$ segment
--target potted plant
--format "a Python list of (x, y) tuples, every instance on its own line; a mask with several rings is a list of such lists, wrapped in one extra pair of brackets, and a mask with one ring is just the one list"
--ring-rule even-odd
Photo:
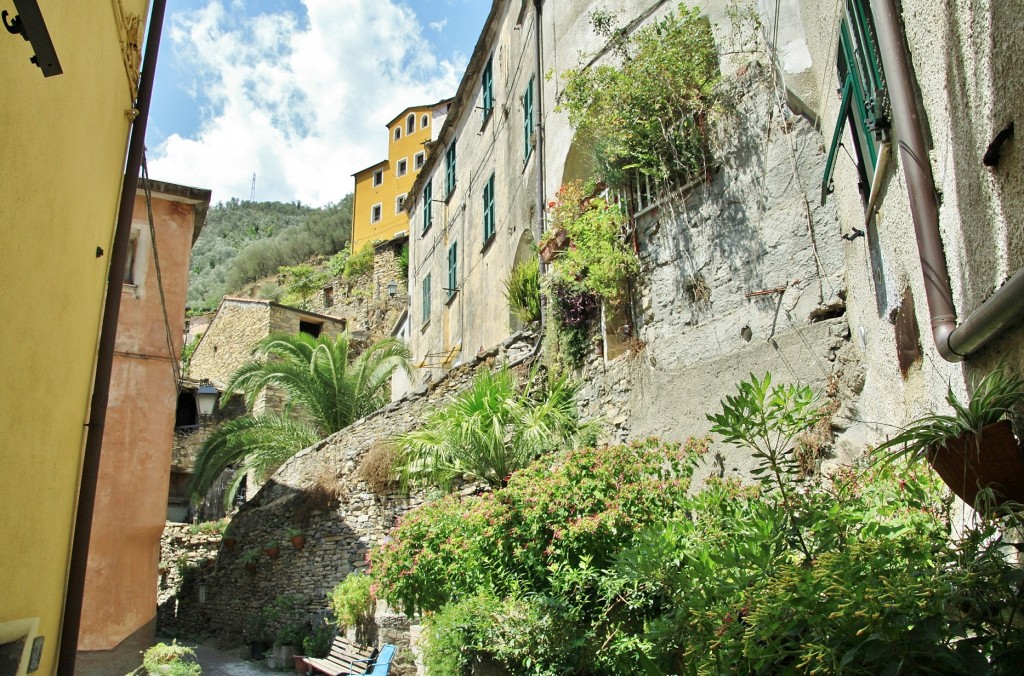
[(229, 524), (224, 530), (222, 538), (222, 543), (227, 552), (233, 552), (237, 543), (237, 538), (234, 536), (231, 524)]
[[(304, 655), (303, 657), (323, 658), (329, 655), (332, 638), (332, 628), (325, 622), (314, 623), (312, 633), (304, 637), (302, 648)], [(306, 671), (306, 666), (304, 658), (300, 666), (299, 656), (296, 656), (295, 666), (297, 671), (304, 674)]]
[(287, 534), (293, 547), (297, 552), (303, 549), (305, 542), (305, 534), (301, 529), (295, 528), (288, 528)]
[(250, 646), (250, 659), (255, 660), (259, 660), (263, 658), (270, 646), (266, 638), (266, 628), (267, 622), (266, 618), (262, 612), (257, 612), (245, 618), (243, 626), (243, 640)]
[(967, 504), (975, 505), (980, 490), (991, 488), (997, 498), (996, 505), (1010, 500), (1024, 503), (1024, 460), (1010, 423), (1006, 418), (1014, 407), (1024, 401), (1024, 378), (1007, 372), (1004, 364), (1000, 366), (981, 379), (965, 406), (949, 388), (946, 399), (953, 410), (952, 414), (926, 416), (915, 421), (899, 434), (876, 448), (876, 452), (897, 448), (890, 458), (904, 457), (927, 460), (947, 485)]
[(280, 628), (276, 636), (277, 656), (279, 666), (284, 667), (289, 664), (299, 664), (295, 659), (297, 650), (301, 650), (305, 633), (301, 625), (294, 623), (287, 623)]
[(280, 544), (275, 541), (270, 541), (265, 544), (264, 550), (268, 556), (272, 560), (276, 560), (280, 553)]
[(244, 551), (240, 557), (247, 571), (251, 574), (255, 573), (259, 556), (259, 551), (253, 548), (249, 548)]
[(539, 251), (542, 259), (546, 264), (551, 263), (557, 255), (566, 249), (569, 241), (569, 235), (567, 229), (563, 227), (556, 227), (545, 232), (541, 240)]

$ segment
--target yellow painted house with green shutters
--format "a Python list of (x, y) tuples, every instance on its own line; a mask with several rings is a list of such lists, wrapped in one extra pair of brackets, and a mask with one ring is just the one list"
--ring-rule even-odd
[(368, 244), (391, 239), (408, 232), (408, 216), (403, 207), (403, 202), (426, 159), (430, 144), (443, 124), (450, 102), (450, 98), (437, 103), (406, 108), (388, 123), (388, 149), (387, 158), (354, 174), (354, 182), (352, 252), (358, 251)]

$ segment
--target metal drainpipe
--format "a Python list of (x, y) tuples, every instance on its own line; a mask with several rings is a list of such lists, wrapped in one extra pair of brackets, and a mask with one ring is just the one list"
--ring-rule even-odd
[[(535, 109), (537, 118), (536, 145), (536, 158), (538, 163), (537, 174), (537, 196), (538, 218), (537, 242), (539, 243), (544, 231), (545, 189), (544, 118), (543, 99), (542, 22), (542, 10), (543, 0), (534, 0), (535, 14), (535, 61), (537, 89), (537, 97)], [(547, 305), (541, 296), (541, 315), (537, 341), (533, 349), (534, 355), (539, 351), (546, 323)], [(546, 272), (546, 265), (538, 252), (539, 277)]]
[(108, 273), (107, 288), (97, 358), (96, 370), (83, 461), (58, 657), (57, 674), (74, 675), (83, 601), (92, 521), (96, 492), (118, 321), (124, 270), (126, 264), (136, 194), (157, 60), (166, 4), (166, 0), (153, 0), (139, 89), (135, 108), (138, 112), (132, 124), (118, 214)]
[(892, 111), (892, 115), (908, 190), (934, 339), (939, 354), (947, 361), (958, 362), (979, 349), (1005, 328), (1020, 319), (1024, 312), (1024, 270), (1020, 270), (1001, 288), (958, 326), (946, 262), (938, 224), (938, 203), (912, 77), (912, 69), (895, 0), (870, 0)]

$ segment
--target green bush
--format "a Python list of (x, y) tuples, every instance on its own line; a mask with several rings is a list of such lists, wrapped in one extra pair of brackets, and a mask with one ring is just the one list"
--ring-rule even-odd
[(369, 575), (358, 573), (352, 573), (334, 587), (329, 596), (329, 604), (337, 620), (339, 628), (353, 627), (372, 614), (374, 609), (374, 598), (371, 590), (372, 580)]
[(410, 251), (408, 243), (403, 245), (397, 259), (399, 267), (399, 273), (403, 281), (408, 282), (410, 259)]
[(372, 244), (366, 244), (364, 247), (354, 254), (348, 257), (344, 268), (343, 275), (346, 279), (351, 280), (373, 272), (375, 250)]
[(330, 626), (324, 622), (314, 623), (311, 634), (305, 637), (302, 644), (302, 648), (304, 656), (320, 658), (326, 657), (329, 653), (333, 632)]
[(143, 668), (146, 674), (168, 676), (198, 676), (203, 672), (196, 659), (195, 653), (193, 649), (173, 643), (170, 645), (158, 643), (145, 651), (143, 655)]
[(524, 324), (539, 321), (541, 316), (541, 303), (539, 273), (539, 261), (532, 257), (514, 266), (511, 270), (508, 279), (504, 281), (505, 296), (510, 306), (511, 313)]

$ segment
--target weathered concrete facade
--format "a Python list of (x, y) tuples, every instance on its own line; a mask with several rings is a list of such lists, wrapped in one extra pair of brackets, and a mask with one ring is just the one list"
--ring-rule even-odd
[(177, 365), (181, 349), (190, 249), (202, 226), (211, 192), (152, 181), (152, 226), (157, 242), (152, 239), (146, 199), (141, 186), (135, 204), (132, 235), (134, 255), (129, 259), (123, 286), (106, 427), (104, 435), (89, 550), (76, 674), (123, 674), (141, 663), (140, 651), (152, 644), (155, 628), (155, 592), (153, 584), (158, 562), (157, 545), (165, 519), (178, 380)]

